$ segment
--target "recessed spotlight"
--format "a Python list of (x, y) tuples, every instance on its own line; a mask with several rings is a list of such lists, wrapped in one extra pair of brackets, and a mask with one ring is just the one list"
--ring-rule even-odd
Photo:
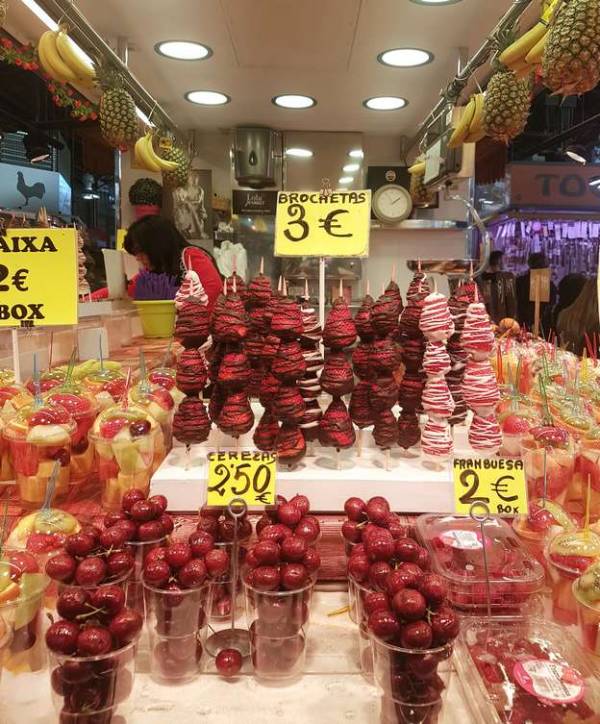
[(285, 152), (286, 156), (289, 156), (301, 158), (309, 158), (313, 156), (313, 152), (309, 149), (305, 148), (295, 147), (293, 148), (288, 148)]
[(348, 164), (343, 166), (343, 169), (342, 169), (344, 173), (353, 173), (359, 170), (360, 168), (360, 164), (356, 163), (351, 163), (353, 164)]
[(392, 96), (381, 96), (379, 97), (373, 97), (363, 101), (363, 105), (371, 110), (384, 111), (398, 110), (406, 106), (407, 102), (404, 98)]
[(339, 179), (338, 183), (341, 185), (346, 185), (352, 183), (355, 179), (351, 176), (344, 176)]
[(434, 55), (428, 51), (415, 48), (397, 48), (384, 51), (377, 56), (377, 60), (381, 63), (388, 66), (409, 68), (425, 65), (433, 61)]
[(351, 158), (358, 159), (363, 159), (364, 157), (364, 151), (361, 149), (353, 149), (348, 152), (348, 156)]
[(188, 41), (171, 40), (158, 43), (154, 46), (155, 51), (159, 54), (172, 59), (192, 61), (206, 59), (212, 55), (212, 49), (207, 46), (196, 42)]
[(185, 94), (185, 98), (190, 102), (195, 104), (211, 106), (215, 106), (227, 104), (231, 101), (230, 97), (220, 92), (204, 90), (194, 90), (196, 91), (191, 91)]
[(316, 100), (309, 96), (293, 94), (277, 95), (271, 100), (277, 106), (290, 109), (305, 109), (316, 105)]
[(411, 1), (417, 4), (430, 5), (434, 6), (437, 5), (445, 5), (456, 4), (462, 0), (413, 0)]

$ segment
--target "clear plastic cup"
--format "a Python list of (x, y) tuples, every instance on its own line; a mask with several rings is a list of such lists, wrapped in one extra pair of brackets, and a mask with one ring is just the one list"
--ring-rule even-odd
[(142, 408), (135, 405), (128, 405), (126, 409), (118, 404), (101, 412), (94, 424), (90, 437), (95, 447), (99, 478), (102, 486), (102, 506), (109, 510), (120, 510), (123, 495), (132, 488), (138, 488), (148, 493), (154, 460), (155, 442), (159, 429), (158, 423)]
[(3, 482), (9, 481), (14, 479), (14, 473), (10, 451), (10, 447), (2, 432), (7, 422), (17, 413), (20, 408), (33, 402), (33, 397), (26, 388), (18, 384), (5, 382), (0, 389), (0, 481)]
[(383, 695), (380, 699), (380, 724), (435, 724), (439, 719), (443, 704), (442, 700), (432, 703), (425, 704), (409, 703), (403, 702)]
[[(587, 492), (588, 479), (590, 482), (590, 519), (593, 521), (600, 519), (600, 439), (597, 437), (592, 438), (587, 436), (580, 440), (576, 467), (579, 480), (579, 500), (581, 512), (584, 512), (584, 508)], [(598, 429), (595, 429), (594, 434), (598, 435)]]
[[(233, 542), (223, 542), (221, 543), (216, 543), (214, 547), (224, 549), (228, 554), (230, 565), (229, 571), (221, 577), (215, 580), (211, 584), (211, 604), (209, 614), (210, 622), (230, 621), (232, 609), (232, 560)], [(242, 571), (247, 551), (246, 547), (240, 543), (238, 551), (238, 577), (236, 589), (236, 599), (235, 603), (236, 611), (243, 608), (242, 579)]]
[(311, 600), (315, 582), (311, 580), (305, 587), (294, 591), (260, 591), (244, 582), (247, 624), (250, 634), (250, 649), (255, 674), (258, 678), (283, 683), (287, 683), (301, 676), (304, 670)]
[(127, 600), (127, 606), (134, 609), (143, 614), (144, 612), (144, 595), (142, 582), (143, 578), (143, 568), (145, 559), (149, 552), (155, 548), (166, 545), (168, 538), (166, 535), (161, 538), (149, 541), (131, 541), (126, 544), (134, 557), (134, 568), (127, 582), (127, 588), (126, 592)]
[(595, 655), (600, 657), (600, 565), (596, 563), (590, 567), (587, 572), (572, 583), (572, 594), (577, 606), (579, 624), (581, 635), (581, 640), (584, 647)]
[[(552, 434), (558, 434), (559, 428), (552, 428), (548, 425), (546, 438), (539, 431), (543, 428), (535, 428), (523, 438), (521, 449), (528, 489), (528, 499), (546, 498), (554, 501), (564, 506), (567, 499), (567, 494), (573, 478), (575, 463), (575, 450), (573, 441), (566, 431), (562, 431), (560, 444), (551, 438)], [(544, 469), (546, 473), (546, 482), (544, 485)]]
[(164, 459), (172, 446), (173, 420), (175, 409), (175, 402), (170, 392), (159, 385), (153, 385), (150, 390), (144, 391), (139, 384), (132, 388), (129, 394), (131, 402), (145, 409), (160, 425), (162, 435), (157, 436), (155, 447), (155, 458), (154, 465), (156, 469)]
[(85, 657), (64, 656), (49, 651), (50, 660), (52, 700), (61, 724), (110, 724), (118, 722), (125, 722), (132, 709), (132, 693), (134, 681), (137, 639), (126, 646), (101, 656)]
[[(62, 384), (66, 377), (66, 370), (63, 368), (56, 368), (54, 369), (50, 369), (40, 373), (40, 391), (43, 393), (49, 391), (49, 390)], [(29, 379), (26, 385), (29, 392), (33, 395), (35, 394), (35, 385), (33, 379)]]
[(24, 407), (8, 421), (3, 430), (4, 439), (8, 442), (21, 503), (26, 507), (40, 507), (45, 499), (47, 486), (57, 460), (60, 466), (55, 485), (54, 501), (62, 500), (69, 492), (71, 441), (76, 428), (76, 424), (69, 412), (62, 407), (45, 405), (41, 406), (31, 405)]
[(179, 684), (193, 680), (202, 670), (202, 657), (203, 649), (201, 641), (203, 629), (206, 623), (210, 594), (210, 583), (197, 588), (173, 591), (156, 588), (143, 581), (143, 586), (147, 625), (150, 641), (150, 671), (153, 678), (160, 683)]
[(125, 391), (126, 379), (121, 371), (114, 369), (96, 370), (84, 377), (81, 381), (84, 388), (95, 397), (100, 409), (106, 409), (121, 399)]

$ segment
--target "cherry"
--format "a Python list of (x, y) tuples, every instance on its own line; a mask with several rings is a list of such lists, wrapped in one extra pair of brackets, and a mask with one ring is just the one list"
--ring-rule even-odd
[(296, 526), (294, 531), (294, 535), (304, 538), (309, 544), (314, 543), (318, 538), (320, 534), (320, 525), (317, 519), (313, 516), (304, 516)]
[(89, 445), (88, 440), (84, 437), (76, 442), (72, 443), (71, 449), (72, 455), (80, 455), (84, 453), (88, 449)]
[(113, 637), (119, 642), (121, 647), (129, 643), (138, 635), (142, 628), (143, 624), (143, 616), (137, 611), (130, 608), (123, 608), (120, 612), (115, 615), (109, 625), (109, 630)]
[(394, 539), (402, 538), (407, 536), (407, 530), (405, 526), (401, 523), (400, 519), (397, 514), (393, 513), (389, 513), (386, 523), (386, 526), (389, 531)]
[(256, 557), (254, 547), (247, 552), (245, 559), (245, 563), (248, 567), (252, 568), (256, 568), (260, 563)]
[(173, 543), (166, 547), (165, 559), (169, 566), (173, 568), (181, 568), (192, 559), (192, 551), (190, 545), (186, 543)]
[(91, 534), (84, 532), (79, 532), (69, 536), (66, 540), (65, 545), (65, 549), (70, 555), (78, 557), (83, 557), (92, 553), (98, 545)]
[(122, 498), (121, 505), (123, 511), (129, 513), (133, 504), (139, 501), (146, 500), (146, 495), (141, 489), (135, 488), (131, 488), (125, 492)]
[(118, 578), (133, 570), (135, 563), (133, 556), (130, 551), (126, 550), (112, 552), (106, 559), (106, 574), (108, 578), (113, 579)]
[(20, 578), (23, 573), (39, 573), (39, 567), (35, 558), (32, 554), (25, 551), (13, 551), (8, 554), (8, 561), (17, 569), (14, 573), (11, 571), (11, 579)]
[(90, 557), (81, 561), (77, 567), (75, 575), (75, 579), (78, 584), (84, 586), (94, 586), (100, 584), (104, 579), (106, 575), (106, 564), (102, 558), (98, 557)]
[(364, 583), (367, 579), (369, 575), (370, 569), (369, 561), (366, 555), (352, 555), (348, 562), (348, 573), (353, 579), (359, 583)]
[(433, 605), (439, 605), (447, 598), (448, 590), (445, 582), (442, 577), (434, 573), (426, 573), (417, 587), (429, 603)]
[(69, 584), (74, 578), (77, 567), (77, 560), (67, 553), (59, 553), (51, 557), (46, 564), (46, 572), (48, 576), (54, 580)]
[(221, 548), (210, 550), (205, 556), (204, 561), (209, 575), (214, 578), (217, 578), (225, 574), (229, 569), (229, 556), (225, 550)]
[(420, 546), (419, 554), (416, 563), (423, 571), (429, 571), (431, 562), (429, 553), (426, 548)]
[(54, 623), (48, 628), (45, 638), (48, 648), (55, 652), (67, 655), (71, 655), (75, 653), (77, 649), (77, 643), (80, 630), (79, 625), (73, 622), (61, 620)]
[(277, 508), (277, 514), (279, 522), (291, 528), (295, 527), (299, 523), (303, 516), (302, 510), (294, 505), (291, 503), (285, 503)]
[(112, 648), (112, 637), (110, 632), (107, 628), (99, 626), (89, 626), (81, 630), (77, 639), (77, 653), (81, 656), (99, 656), (108, 653)]
[(165, 530), (162, 524), (159, 520), (151, 520), (140, 524), (137, 531), (138, 540), (144, 542), (157, 541), (163, 539), (165, 536)]
[(396, 638), (400, 632), (400, 625), (392, 612), (388, 610), (380, 610), (375, 611), (369, 615), (368, 622), (369, 629), (379, 638), (386, 641)]
[(131, 422), (129, 426), (129, 431), (132, 438), (140, 437), (146, 435), (150, 432), (151, 428), (151, 423), (147, 420), (136, 420), (138, 421)]
[(233, 542), (235, 535), (235, 523), (233, 519), (229, 518), (230, 519), (222, 519), (218, 521), (217, 528), (217, 540), (224, 542)]
[(74, 622), (78, 617), (90, 612), (90, 596), (88, 592), (82, 589), (76, 588), (71, 588), (63, 591), (59, 596), (57, 600), (56, 606), (58, 614), (63, 618)]
[(347, 541), (351, 543), (359, 543), (362, 539), (362, 529), (357, 521), (347, 520), (343, 522), (341, 527), (341, 531), (343, 538)]
[(273, 540), (261, 540), (252, 549), (253, 554), (259, 565), (275, 565), (279, 563), (281, 550), (279, 545)]
[(263, 513), (256, 523), (256, 533), (259, 538), (261, 533), (263, 529), (273, 523), (272, 519), (266, 514), (268, 513)]
[(290, 528), (282, 524), (272, 524), (262, 529), (259, 535), (259, 540), (264, 541), (268, 540), (280, 543), (283, 539), (292, 535), (293, 534)]
[(104, 524), (105, 528), (109, 528), (119, 522), (129, 520), (125, 512), (121, 511), (107, 513), (104, 517)]
[(418, 589), (424, 577), (424, 573), (418, 565), (414, 563), (401, 563), (398, 568), (397, 571), (404, 581), (405, 587), (410, 588)]
[(383, 592), (371, 591), (366, 594), (362, 603), (365, 612), (369, 617), (373, 612), (381, 610), (389, 611), (390, 609), (388, 598)]
[(201, 508), (199, 513), (200, 517), (219, 519), (224, 513), (224, 508), (216, 506), (209, 506), (205, 503)]
[(365, 542), (365, 546), (367, 555), (371, 561), (389, 561), (394, 554), (395, 548), (394, 540), (388, 530), (382, 529), (378, 535), (371, 535)]
[(361, 522), (366, 519), (366, 503), (361, 499), (357, 497), (349, 497), (344, 504), (344, 511), (348, 519), (353, 522)]
[(155, 519), (156, 513), (154, 506), (149, 500), (140, 500), (133, 503), (129, 512), (133, 519), (138, 522), (147, 522)]
[(385, 583), (388, 575), (392, 570), (389, 564), (384, 561), (378, 561), (371, 564), (368, 575), (369, 581), (374, 588), (381, 590), (385, 590)]
[(308, 545), (305, 539), (296, 536), (292, 536), (283, 540), (281, 544), (281, 556), (283, 561), (290, 562), (302, 562), (308, 549)]
[(158, 519), (158, 521), (162, 526), (165, 535), (170, 534), (174, 529), (174, 523), (172, 518), (168, 513), (163, 513)]
[(428, 679), (436, 674), (439, 663), (439, 658), (437, 655), (429, 654), (420, 655), (412, 654), (407, 657), (408, 667), (412, 673), (420, 679)]
[(205, 582), (207, 574), (207, 568), (204, 562), (199, 559), (192, 559), (183, 566), (178, 572), (178, 580), (182, 587), (189, 588), (199, 587)]
[(400, 538), (395, 541), (395, 555), (399, 561), (416, 563), (419, 556), (419, 552), (421, 548), (417, 542), (410, 538), (406, 537), (404, 538)]
[(458, 617), (451, 607), (447, 606), (443, 606), (437, 611), (432, 614), (431, 619), (431, 627), (434, 641), (436, 645), (442, 645), (454, 639), (458, 635), (460, 626)]
[(416, 590), (410, 588), (406, 588), (397, 592), (392, 599), (392, 608), (397, 615), (402, 619), (406, 621), (417, 621), (425, 616), (427, 605), (424, 596)]
[(132, 520), (128, 519), (126, 520), (122, 520), (113, 525), (112, 528), (117, 528), (123, 531), (126, 541), (132, 541), (136, 539), (137, 535), (137, 524)]
[(401, 570), (394, 569), (386, 577), (384, 585), (384, 589), (391, 598), (397, 593), (407, 587), (405, 577)]
[(148, 584), (159, 588), (163, 587), (169, 579), (171, 572), (169, 565), (165, 560), (150, 560), (147, 557), (144, 563), (143, 573), (144, 579)]
[(431, 626), (424, 621), (413, 621), (403, 626), (401, 632), (400, 638), (401, 644), (404, 648), (415, 649), (425, 649), (431, 646), (433, 638)]
[(183, 602), (184, 598), (183, 594), (181, 592), (181, 588), (175, 581), (168, 583), (164, 590), (169, 593), (164, 597), (164, 606), (167, 608), (175, 608), (179, 606)]
[(288, 564), (284, 564), (281, 569), (281, 584), (285, 590), (297, 590), (303, 587), (309, 581), (309, 575), (305, 565), (298, 563), (290, 563)]
[(190, 535), (188, 540), (191, 552), (194, 557), (204, 557), (214, 546), (214, 538), (211, 534), (204, 531), (199, 531), (197, 530)]
[(288, 502), (298, 508), (301, 512), (303, 516), (307, 515), (310, 510), (310, 502), (307, 496), (300, 494), (296, 494)]
[(213, 536), (216, 540), (218, 536), (219, 526), (219, 522), (217, 518), (205, 516), (201, 516), (197, 525), (197, 530), (206, 532)]
[(151, 496), (148, 500), (155, 508), (158, 512), (158, 514), (162, 514), (166, 512), (168, 505), (167, 498), (163, 495), (158, 494), (158, 495)]
[(319, 569), (321, 564), (321, 559), (319, 554), (315, 547), (309, 547), (302, 561), (302, 562), (307, 569), (310, 575)]
[(241, 669), (243, 661), (241, 653), (237, 650), (232, 648), (228, 648), (220, 651), (215, 660), (216, 667), (220, 674), (225, 677), (231, 677), (236, 675)]
[(379, 496), (370, 498), (366, 505), (366, 513), (370, 521), (375, 524), (382, 526), (386, 524), (390, 510), (388, 501)]
[(272, 591), (278, 589), (280, 584), (281, 578), (278, 568), (271, 566), (260, 566), (252, 571), (252, 585), (257, 589), (261, 591)]
[(60, 668), (62, 679), (68, 684), (79, 684), (89, 680), (94, 676), (93, 664), (85, 662), (75, 661), (65, 661)]
[(162, 561), (166, 561), (166, 547), (162, 546), (156, 546), (150, 550), (145, 554), (144, 561), (144, 566), (148, 564), (151, 561), (155, 561), (159, 560)]
[(114, 585), (110, 585), (100, 587), (92, 591), (90, 601), (93, 607), (103, 610), (105, 614), (112, 617), (121, 611), (125, 605), (125, 593), (121, 587)]
[(126, 529), (119, 524), (103, 530), (100, 536), (100, 544), (105, 549), (119, 549), (125, 544), (128, 539), (128, 533)]

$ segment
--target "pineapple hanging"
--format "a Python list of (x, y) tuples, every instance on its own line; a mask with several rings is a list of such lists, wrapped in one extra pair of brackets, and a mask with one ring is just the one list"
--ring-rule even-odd
[(104, 139), (112, 146), (116, 148), (125, 147), (136, 140), (138, 123), (136, 113), (135, 104), (131, 96), (123, 87), (124, 80), (120, 74), (112, 69), (102, 68), (99, 74), (100, 84), (103, 91), (100, 101), (99, 114), (101, 130)]
[(191, 164), (188, 156), (183, 149), (175, 144), (170, 136), (164, 136), (160, 138), (159, 151), (160, 155), (164, 160), (176, 162), (178, 165), (174, 171), (163, 171), (163, 181), (165, 185), (174, 188), (185, 186), (187, 183)]
[(513, 70), (500, 66), (489, 81), (485, 97), (483, 112), (483, 127), (485, 134), (495, 140), (507, 143), (519, 135), (525, 128), (530, 111), (531, 99), (530, 83), (529, 78), (519, 78)]
[(542, 66), (544, 82), (551, 91), (565, 95), (581, 94), (594, 89), (600, 81), (600, 3), (596, 0), (572, 0), (562, 6), (551, 24), (545, 47)]

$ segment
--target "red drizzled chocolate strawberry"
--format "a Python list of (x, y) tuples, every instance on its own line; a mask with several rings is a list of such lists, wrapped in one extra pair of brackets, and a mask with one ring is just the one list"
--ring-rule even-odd
[(370, 365), (371, 343), (360, 342), (354, 349), (352, 355), (352, 364), (356, 375), (362, 380), (366, 380), (370, 379), (375, 375)]
[(344, 403), (341, 399), (334, 399), (324, 413), (319, 426), (319, 442), (325, 447), (333, 447), (337, 449), (345, 449), (353, 446), (356, 438), (354, 429), (347, 409)]
[(254, 416), (247, 396), (245, 392), (234, 392), (227, 397), (224, 403), (218, 418), (218, 427), (225, 433), (237, 438), (251, 430), (254, 422)]
[(418, 418), (415, 413), (402, 411), (398, 420), (398, 442), (399, 446), (407, 450), (419, 443), (421, 436), (421, 431)]
[(292, 383), (302, 377), (306, 370), (306, 365), (299, 341), (293, 340), (291, 341), (282, 341), (274, 358), (271, 367), (271, 373), (282, 382)]
[(398, 323), (398, 318), (400, 307), (394, 299), (384, 293), (377, 300), (373, 306), (371, 314), (371, 322), (377, 336), (384, 337), (395, 331)]
[(363, 299), (361, 306), (357, 312), (354, 319), (357, 332), (362, 342), (369, 342), (373, 340), (375, 336), (375, 331), (372, 324), (372, 310), (374, 303), (374, 298), (367, 294)]
[(297, 424), (301, 423), (305, 410), (305, 403), (300, 393), (299, 388), (295, 385), (281, 385), (272, 402), (272, 412), (279, 420)]
[(350, 398), (349, 411), (352, 420), (358, 428), (363, 429), (374, 424), (374, 411), (370, 404), (371, 387), (369, 382), (364, 381), (360, 381), (356, 386)]
[(320, 379), (320, 384), (323, 391), (335, 397), (339, 397), (351, 393), (354, 387), (354, 378), (351, 366), (343, 352), (330, 352), (326, 359)]
[(400, 365), (400, 355), (399, 350), (395, 342), (389, 337), (385, 337), (374, 341), (370, 348), (369, 363), (372, 370), (377, 374), (390, 374)]
[(259, 450), (266, 452), (272, 452), (276, 450), (277, 437), (279, 432), (279, 425), (277, 419), (267, 409), (263, 414), (254, 432), (253, 439), (254, 443)]
[(264, 274), (260, 273), (254, 277), (248, 286), (248, 302), (251, 306), (260, 307), (264, 307), (270, 302), (273, 295), (270, 279)]
[(305, 410), (299, 426), (306, 442), (311, 442), (318, 439), (319, 424), (322, 417), (322, 412), (318, 400), (314, 399), (310, 399), (306, 401), (306, 404)]
[(203, 402), (198, 397), (186, 397), (180, 404), (174, 416), (173, 423), (173, 434), (176, 440), (187, 445), (202, 443), (208, 439), (211, 426), (210, 420)]
[(192, 395), (197, 394), (202, 390), (206, 383), (207, 379), (207, 371), (203, 355), (196, 348), (186, 349), (181, 353), (177, 362), (176, 377), (176, 385), (182, 392)]
[(355, 325), (346, 302), (343, 297), (338, 297), (334, 302), (331, 310), (327, 318), (323, 332), (323, 341), (324, 345), (333, 349), (342, 349), (353, 344), (357, 335)]
[(281, 297), (275, 305), (271, 322), (271, 333), (283, 340), (294, 340), (302, 334), (303, 328), (302, 316), (300, 306), (292, 299), (288, 297)]
[(227, 390), (232, 391), (242, 390), (250, 383), (251, 372), (248, 360), (245, 352), (226, 352), (221, 362), (217, 379), (218, 384)]
[(175, 339), (181, 342), (183, 346), (189, 348), (198, 347), (205, 342), (209, 334), (209, 329), (210, 315), (207, 307), (198, 300), (194, 299), (189, 299), (184, 302), (177, 311), (176, 323), (174, 334)]
[(214, 335), (219, 341), (228, 342), (240, 342), (244, 340), (248, 333), (249, 323), (242, 299), (238, 294), (229, 293), (225, 298), (219, 314), (213, 311), (213, 319), (212, 326)]
[(284, 422), (281, 427), (277, 439), (277, 449), (278, 461), (287, 465), (294, 465), (300, 461), (306, 453), (306, 442), (299, 427), (294, 424)]
[(394, 378), (390, 376), (385, 378), (383, 376), (370, 383), (370, 405), (375, 412), (391, 409), (394, 405), (398, 397), (398, 386)]
[(398, 431), (397, 422), (392, 410), (387, 409), (376, 414), (373, 432), (373, 438), (377, 446), (383, 450), (387, 450), (396, 445), (398, 438)]

